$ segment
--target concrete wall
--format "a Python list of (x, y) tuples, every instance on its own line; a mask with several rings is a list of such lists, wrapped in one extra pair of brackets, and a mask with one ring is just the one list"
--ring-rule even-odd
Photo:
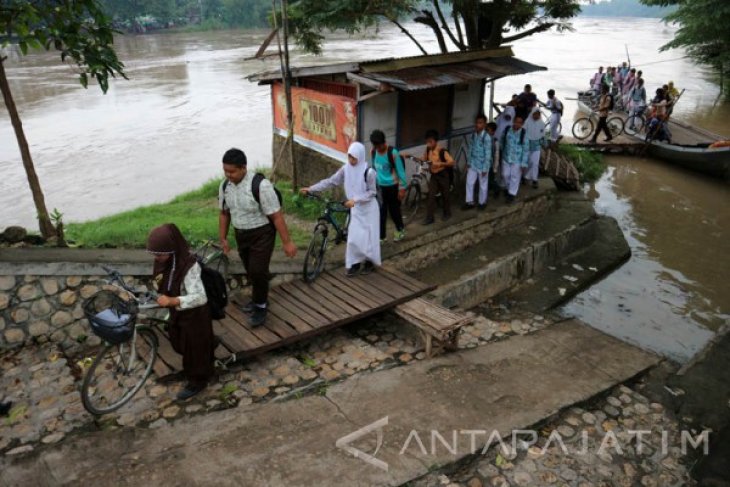
[(459, 130), (473, 127), (476, 115), (482, 110), (480, 103), (482, 96), (482, 81), (476, 81), (468, 84), (458, 85), (454, 86), (454, 99), (452, 119), (452, 130)]
[(398, 92), (392, 92), (379, 95), (367, 100), (360, 105), (362, 113), (360, 115), (362, 121), (361, 130), (359, 137), (362, 141), (369, 142), (369, 137), (371, 132), (376, 129), (382, 130), (385, 134), (389, 144), (394, 145), (396, 140), (397, 122)]
[[(298, 179), (299, 186), (307, 186), (329, 176), (338, 170), (344, 163), (314, 150), (294, 143), (294, 152), (297, 163)], [(292, 178), (292, 167), (289, 149), (286, 149), (276, 168), (276, 172), (278, 176), (291, 180)], [(286, 143), (286, 138), (274, 133), (272, 147), (272, 160), (276, 160), (281, 152), (281, 148)]]

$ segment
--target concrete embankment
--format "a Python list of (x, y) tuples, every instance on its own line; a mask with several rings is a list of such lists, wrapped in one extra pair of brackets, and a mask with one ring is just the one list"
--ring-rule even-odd
[[(473, 452), (470, 436), (461, 432), (472, 429), (486, 432), (474, 440), (480, 449), (493, 430), (504, 436), (514, 429), (525, 429), (565, 407), (587, 399), (654, 366), (660, 359), (574, 321), (567, 321), (532, 334), (402, 367), (359, 376), (331, 387), (324, 394), (286, 402), (250, 406), (176, 421), (172, 426), (154, 430), (127, 429), (84, 435), (19, 459), (6, 458), (0, 461), (0, 478), (4, 485), (210, 485), (278, 485), (356, 486), (399, 485), (428, 473), (431, 468), (460, 460)], [(383, 443), (377, 453), (378, 467), (336, 446), (337, 440), (379, 420)], [(373, 451), (374, 432), (348, 444), (370, 455)], [(450, 444), (453, 435), (457, 436), (455, 451), (438, 442), (431, 451), (432, 431), (437, 431)], [(425, 444), (425, 455), (412, 437), (414, 430)]]

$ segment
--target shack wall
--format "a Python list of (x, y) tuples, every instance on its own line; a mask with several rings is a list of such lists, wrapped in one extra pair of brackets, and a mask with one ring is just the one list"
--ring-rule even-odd
[(369, 137), (371, 132), (377, 128), (383, 131), (389, 144), (395, 145), (397, 133), (398, 107), (398, 96), (397, 92), (392, 92), (379, 95), (369, 99), (360, 104), (361, 116), (361, 133), (358, 134), (358, 139), (369, 147)]

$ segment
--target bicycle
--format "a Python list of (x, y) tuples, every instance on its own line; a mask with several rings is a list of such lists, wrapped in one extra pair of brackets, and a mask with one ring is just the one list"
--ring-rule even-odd
[[(549, 135), (550, 127), (550, 122), (552, 113), (545, 110), (541, 107), (540, 111), (544, 122), (546, 126), (546, 130)], [(560, 120), (557, 125), (557, 133), (560, 134), (562, 133), (562, 123)], [(544, 108), (544, 104), (540, 104), (543, 106)]]
[[(594, 131), (596, 126), (593, 120), (598, 118), (597, 116), (597, 112), (593, 111), (590, 115), (578, 118), (573, 124), (572, 131), (574, 137), (579, 140), (583, 140), (589, 137)], [(612, 116), (607, 119), (607, 124), (612, 137), (617, 137), (624, 131), (624, 122), (622, 118), (618, 116)]]
[[(347, 240), (347, 234), (350, 218), (350, 210), (344, 206), (344, 202), (325, 200), (325, 208), (322, 214), (318, 219), (313, 230), (311, 240), (304, 260), (303, 273), (303, 278), (305, 282), (312, 282), (318, 277), (322, 270), (329, 240), (329, 228), (330, 224), (334, 228), (335, 232), (334, 244), (336, 245)], [(345, 219), (342, 225), (336, 220), (335, 215), (339, 213), (345, 214)], [(308, 192), (307, 197), (312, 199), (323, 200), (321, 197)]]
[(92, 331), (104, 341), (103, 347), (92, 361), (84, 376), (80, 392), (84, 408), (92, 414), (98, 416), (110, 413), (118, 409), (128, 402), (142, 387), (151, 374), (156, 360), (159, 343), (152, 326), (165, 325), (169, 324), (169, 311), (163, 319), (146, 316), (144, 323), (137, 323), (139, 310), (147, 310), (159, 308), (156, 301), (156, 293), (149, 291), (136, 291), (127, 285), (118, 271), (102, 266), (110, 277), (110, 284), (126, 292), (130, 299), (126, 301), (113, 291), (101, 291), (84, 302), (84, 312), (90, 324)]
[(406, 189), (405, 195), (401, 203), (402, 215), (404, 223), (412, 221), (415, 217), (418, 211), (422, 197), (422, 186), (425, 182), (427, 186), (430, 177), (429, 162), (425, 161), (413, 156), (407, 157), (416, 163), (416, 170), (412, 176)]
[(643, 131), (646, 125), (646, 117), (644, 114), (646, 110), (646, 106), (644, 106), (637, 109), (636, 112), (629, 116), (626, 122), (624, 130), (626, 134), (631, 135), (635, 135)]

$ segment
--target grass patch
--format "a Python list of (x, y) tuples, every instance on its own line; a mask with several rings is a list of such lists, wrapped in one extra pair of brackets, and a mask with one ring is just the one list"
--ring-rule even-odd
[(603, 154), (585, 150), (569, 144), (559, 144), (558, 148), (558, 152), (571, 160), (581, 176), (581, 181), (586, 182), (594, 182), (600, 178), (607, 169)]
[[(144, 248), (149, 231), (156, 226), (166, 223), (175, 223), (191, 244), (195, 246), (209, 239), (218, 239), (218, 189), (222, 178), (209, 180), (198, 189), (180, 195), (166, 203), (149, 205), (90, 221), (79, 223), (69, 223), (66, 227), (66, 238), (77, 246), (95, 248)], [(285, 214), (294, 216), (301, 220), (313, 221), (321, 214), (323, 206), (320, 202), (301, 197), (292, 193), (291, 184), (285, 181), (281, 181), (276, 184), (283, 197), (283, 206)], [(309, 225), (300, 226), (289, 224), (289, 230), (296, 245), (303, 249), (308, 245), (311, 235), (311, 229)], [(229, 232), (229, 239), (233, 245), (233, 232)], [(282, 244), (277, 236), (277, 248)]]

